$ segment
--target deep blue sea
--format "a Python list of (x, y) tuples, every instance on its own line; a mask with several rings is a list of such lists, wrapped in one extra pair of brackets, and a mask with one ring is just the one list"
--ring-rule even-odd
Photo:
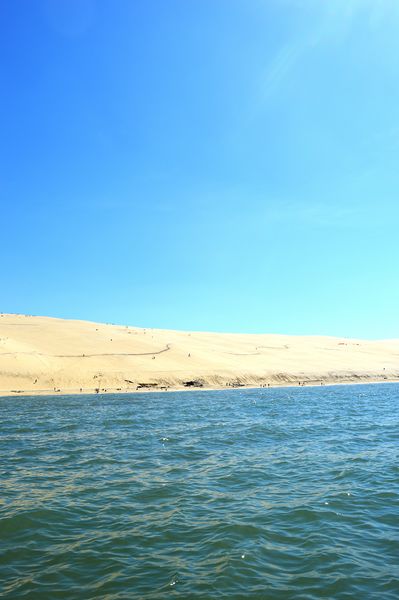
[(399, 600), (399, 384), (383, 385), (194, 392), (129, 395), (0, 398), (0, 597), (12, 600), (91, 599), (115, 600), (180, 598), (185, 600), (198, 599), (310, 600), (314, 599)]

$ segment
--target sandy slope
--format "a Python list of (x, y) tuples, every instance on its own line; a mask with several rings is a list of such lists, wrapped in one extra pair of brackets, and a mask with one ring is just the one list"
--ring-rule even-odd
[(155, 384), (159, 387), (183, 388), (188, 381), (199, 380), (206, 387), (223, 387), (227, 385), (274, 385), (306, 383), (399, 380), (399, 340), (377, 341), (355, 340), (316, 336), (305, 336), (225, 334), (148, 329), (42, 317), (2, 314), (0, 318), (0, 394), (19, 393), (73, 392), (112, 391), (134, 391), (139, 384)]

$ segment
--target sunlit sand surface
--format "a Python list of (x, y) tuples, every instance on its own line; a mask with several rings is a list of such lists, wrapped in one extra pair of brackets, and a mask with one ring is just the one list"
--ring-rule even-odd
[(24, 394), (59, 393), (120, 392), (155, 389), (216, 388), (250, 386), (301, 385), (399, 380), (399, 340), (369, 341), (321, 336), (298, 336), (259, 334), (231, 334), (164, 330), (22, 315), (4, 314), (0, 316), (0, 393), (4, 395), (13, 393)]

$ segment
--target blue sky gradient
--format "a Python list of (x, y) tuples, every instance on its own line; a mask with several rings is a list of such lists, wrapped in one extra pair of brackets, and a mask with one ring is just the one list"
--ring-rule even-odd
[(0, 310), (155, 327), (220, 331), (322, 334), (370, 338), (399, 337), (399, 279), (398, 275), (399, 175), (399, 4), (394, 0), (239, 0), (117, 0), (34, 0), (24, 3), (0, 0), (0, 111), (1, 287)]

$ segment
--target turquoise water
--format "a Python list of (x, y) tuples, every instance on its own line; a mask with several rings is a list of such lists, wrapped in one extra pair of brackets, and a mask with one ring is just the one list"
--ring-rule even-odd
[(399, 385), (384, 385), (122, 395), (0, 399), (0, 597), (10, 599), (159, 599), (164, 598), (199, 599), (362, 599), (395, 600), (399, 599)]

